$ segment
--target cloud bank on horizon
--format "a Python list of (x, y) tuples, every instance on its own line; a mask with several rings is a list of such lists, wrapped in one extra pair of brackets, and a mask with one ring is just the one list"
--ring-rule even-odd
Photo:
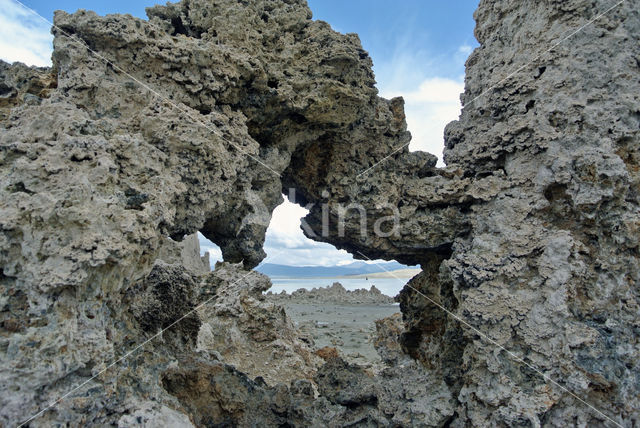
[[(401, 29), (397, 24), (371, 31), (358, 29), (364, 48), (368, 50), (373, 59), (380, 95), (387, 98), (403, 96), (408, 127), (413, 137), (408, 149), (426, 151), (437, 155), (442, 166), (442, 151), (444, 147), (443, 130), (447, 123), (458, 118), (461, 107), (459, 98), (464, 89), (464, 62), (472, 50), (475, 42), (472, 35), (473, 27), (469, 24), (465, 30), (458, 29), (457, 39), (461, 41), (455, 48), (451, 46), (438, 49), (429, 28), (422, 27), (411, 20), (412, 24)], [(307, 210), (284, 199), (286, 201), (274, 210), (272, 221), (266, 235), (265, 250), (268, 255), (264, 262), (279, 264), (328, 266), (347, 264), (355, 259), (345, 251), (337, 249), (329, 244), (312, 241), (305, 237), (300, 227), (300, 218), (307, 214)], [(51, 66), (52, 39), (49, 24), (13, 0), (0, 0), (0, 59), (9, 62), (19, 61), (28, 65)], [(343, 15), (319, 16), (339, 30), (344, 26), (351, 30), (349, 23), (361, 25), (363, 17), (350, 10), (357, 10), (358, 2), (354, 0), (345, 8), (331, 7), (338, 3), (325, 0), (321, 3), (310, 0), (312, 10), (325, 8)], [(212, 264), (222, 259), (221, 251), (217, 246), (200, 235), (201, 250), (210, 252)], [(390, 13), (389, 4), (378, 0), (367, 4), (369, 14), (376, 13), (376, 6), (381, 14)], [(426, 7), (420, 2), (405, 2), (404, 8), (411, 4), (418, 8)], [(97, 9), (99, 5), (88, 4), (83, 7)], [(372, 20), (386, 18), (372, 14)], [(475, 8), (476, 0), (467, 2)], [(63, 1), (59, 7), (63, 8), (68, 2)], [(337, 26), (333, 20), (341, 21)]]

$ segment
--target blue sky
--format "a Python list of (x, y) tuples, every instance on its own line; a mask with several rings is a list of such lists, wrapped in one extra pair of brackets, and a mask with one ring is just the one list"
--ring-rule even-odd
[[(443, 145), (443, 128), (449, 121), (457, 119), (459, 112), (459, 95), (463, 90), (464, 62), (477, 43), (473, 35), (474, 22), (473, 13), (479, 0), (458, 0), (449, 2), (438, 0), (307, 0), (315, 18), (327, 21), (336, 31), (358, 33), (364, 47), (372, 57), (380, 94), (387, 97), (402, 95), (405, 99), (408, 126), (413, 135), (410, 150), (426, 150), (441, 158)], [(268, 262), (299, 265), (310, 264), (323, 265), (342, 264), (353, 260), (346, 252), (337, 250), (328, 244), (315, 243), (304, 237), (299, 227), (299, 218), (305, 215), (305, 209), (286, 202), (275, 210), (265, 246)], [(10, 62), (19, 60), (30, 65), (50, 65), (51, 41), (49, 24), (27, 11), (14, 0), (0, 0), (0, 58)], [(145, 19), (145, 7), (165, 2), (150, 0), (93, 0), (19, 0), (26, 6), (33, 9), (48, 20), (52, 20), (54, 10), (61, 9), (70, 12), (80, 9), (91, 9), (102, 15), (109, 13), (127, 13)], [(219, 248), (202, 239), (203, 248), (211, 251), (214, 259), (220, 258)]]
[(329, 22), (336, 31), (357, 33), (373, 59), (378, 82), (399, 90), (409, 91), (427, 77), (441, 77), (460, 78), (464, 72), (463, 64), (468, 54), (459, 54), (459, 49), (464, 46), (471, 48), (477, 45), (473, 33), (474, 24), (473, 13), (478, 4), (478, 0), (458, 0), (449, 2), (440, 0), (342, 0), (310, 0), (309, 5), (313, 12), (314, 18)]

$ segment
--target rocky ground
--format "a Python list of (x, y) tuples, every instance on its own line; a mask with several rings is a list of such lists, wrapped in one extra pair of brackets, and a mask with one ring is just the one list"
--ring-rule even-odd
[(366, 368), (379, 368), (382, 361), (373, 344), (376, 336), (376, 321), (399, 313), (399, 307), (390, 296), (385, 296), (373, 286), (368, 290), (363, 289), (348, 291), (338, 282), (331, 286), (315, 288), (311, 290), (301, 289), (289, 294), (284, 291), (278, 294), (266, 293), (267, 300), (283, 306), (287, 313), (301, 333), (310, 337), (313, 341), (316, 351), (323, 348), (335, 348), (340, 356), (349, 362), (359, 364)]

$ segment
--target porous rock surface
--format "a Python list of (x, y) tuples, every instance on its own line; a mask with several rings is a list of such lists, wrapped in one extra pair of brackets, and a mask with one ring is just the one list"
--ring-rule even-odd
[(312, 377), (316, 358), (305, 350), (282, 310), (257, 298), (269, 282), (230, 264), (205, 275), (198, 260), (184, 256), (188, 247), (176, 243), (198, 230), (221, 246), (225, 261), (254, 266), (264, 257), (262, 245), (272, 209), (280, 202), (291, 159), (319, 140), (350, 147), (353, 134), (370, 145), (357, 148), (380, 159), (392, 148), (408, 140), (400, 100), (388, 101), (377, 97), (370, 60), (355, 35), (338, 35), (325, 23), (312, 21), (309, 9), (300, 1), (225, 2), (191, 1), (148, 9), (149, 21), (118, 15), (100, 17), (91, 12), (55, 13), (53, 68), (45, 70), (1, 63), (2, 95), (0, 246), (2, 301), (2, 347), (0, 415), (3, 424), (15, 424), (34, 416), (31, 426), (58, 424), (116, 425), (174, 423), (215, 424), (326, 423), (367, 420), (368, 415), (323, 398), (315, 401)]
[[(322, 155), (345, 162), (331, 162), (326, 174), (315, 157), (302, 158), (296, 183), (323, 201), (319, 189), (328, 189), (327, 205), (359, 204), (369, 208), (368, 236), (361, 237), (360, 216), (354, 211), (347, 215), (343, 237), (337, 227), (322, 236), (322, 207), (315, 207), (306, 219), (318, 238), (366, 257), (394, 258), (411, 264), (420, 263), (423, 271), (403, 289), (400, 298), (406, 329), (400, 339), (405, 351), (445, 380), (458, 404), (451, 424), (481, 426), (506, 425), (541, 426), (638, 424), (640, 408), (638, 380), (640, 355), (639, 332), (639, 192), (638, 143), (640, 135), (640, 10), (638, 1), (623, 2), (613, 8), (609, 2), (576, 0), (559, 2), (480, 2), (475, 33), (480, 45), (468, 59), (462, 115), (445, 129), (445, 169), (409, 163), (417, 154), (401, 152), (356, 178), (346, 171), (358, 170), (359, 162), (345, 155), (343, 148), (328, 146)], [(384, 239), (371, 233), (376, 218), (375, 206), (398, 206), (400, 214), (399, 232)], [(337, 208), (329, 213), (331, 220), (340, 218)]]
[(197, 351), (208, 352), (254, 378), (261, 376), (266, 383), (273, 385), (280, 383), (288, 384), (297, 379), (312, 379), (320, 360), (311, 351), (309, 339), (300, 340), (301, 333), (296, 330), (283, 308), (266, 299), (262, 293), (272, 286), (268, 277), (253, 273), (245, 279), (238, 282), (234, 274), (229, 274), (216, 290), (214, 300), (198, 309), (199, 315), (203, 322), (199, 330), (197, 340)]
[(167, 237), (161, 246), (158, 254), (158, 258), (167, 263), (174, 264), (179, 264), (196, 273), (203, 274), (211, 271), (209, 256), (208, 251), (201, 257), (199, 241), (197, 234), (193, 234), (184, 237), (181, 241), (175, 241)]
[[(0, 63), (0, 311), (0, 419), (11, 426), (44, 410), (30, 425), (294, 425), (551, 426), (620, 424), (628, 427), (639, 424), (639, 263), (640, 8), (637, 0), (628, 0), (592, 22), (612, 5), (602, 0), (481, 2), (476, 13), (478, 47), (468, 60), (462, 116), (445, 130), (445, 168), (436, 168), (433, 155), (408, 152), (402, 100), (378, 98), (370, 60), (355, 35), (340, 35), (312, 17), (305, 3), (297, 0), (188, 0), (148, 9), (149, 21), (118, 15), (100, 17), (91, 12), (55, 13), (53, 68), (43, 69)], [(227, 262), (212, 273), (197, 272), (177, 260), (175, 242), (198, 230), (221, 246), (225, 260), (252, 268), (265, 256), (261, 246), (272, 211), (288, 188), (295, 188), (300, 204), (312, 203), (306, 234), (363, 257), (393, 259), (424, 269), (400, 294), (403, 323), (390, 319), (379, 325), (381, 353), (389, 368), (377, 376), (334, 357), (318, 369), (283, 312), (258, 296), (269, 285), (264, 277)], [(283, 384), (267, 366), (250, 365), (241, 355), (255, 345), (265, 355), (284, 356), (294, 363)], [(396, 230), (388, 217), (396, 208), (399, 214)], [(356, 203), (367, 211), (365, 223), (358, 209), (345, 209)], [(325, 213), (334, 226), (322, 228)]]

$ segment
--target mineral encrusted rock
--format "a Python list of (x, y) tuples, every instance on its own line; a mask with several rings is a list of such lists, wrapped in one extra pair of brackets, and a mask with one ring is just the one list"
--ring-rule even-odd
[(216, 289), (215, 300), (198, 310), (203, 323), (199, 330), (197, 338), (197, 350), (201, 352), (209, 352), (253, 378), (262, 377), (267, 384), (274, 385), (281, 383), (288, 384), (297, 379), (312, 379), (316, 368), (322, 363), (305, 341), (300, 340), (301, 333), (296, 330), (282, 307), (268, 301), (262, 293), (272, 286), (269, 278), (255, 272), (240, 281), (236, 280), (234, 271), (221, 281), (221, 285)]
[(334, 282), (331, 286), (314, 288), (310, 290), (302, 288), (295, 291), (288, 295), (284, 290), (280, 293), (275, 294), (271, 292), (266, 293), (268, 298), (271, 302), (283, 304), (292, 303), (360, 304), (394, 304), (394, 298), (383, 294), (373, 285), (368, 289), (346, 290), (342, 284), (338, 282)]
[(21, 104), (38, 104), (42, 98), (47, 98), (57, 86), (57, 77), (55, 72), (48, 68), (28, 67), (21, 63), (17, 63), (10, 67), (6, 62), (0, 61), (0, 122), (4, 123), (12, 108)]
[[(0, 249), (2, 300), (2, 361), (0, 373), (5, 392), (0, 398), (2, 424), (16, 424), (45, 409), (31, 424), (127, 424), (135, 414), (144, 414), (143, 420), (183, 419), (166, 409), (186, 414), (194, 424), (202, 419), (179, 391), (160, 380), (169, 367), (176, 373), (199, 364), (209, 365), (227, 357), (255, 376), (240, 354), (256, 344), (245, 339), (265, 340), (264, 352), (271, 350), (274, 361), (298, 346), (285, 341), (269, 349), (269, 344), (282, 338), (270, 331), (254, 332), (265, 315), (258, 301), (252, 309), (238, 302), (234, 314), (223, 314), (223, 308), (180, 316), (201, 304), (199, 271), (174, 264), (179, 258), (173, 243), (198, 230), (221, 246), (225, 261), (254, 266), (264, 257), (262, 245), (273, 208), (282, 201), (283, 173), (291, 164), (291, 157), (318, 141), (350, 143), (353, 134), (370, 142), (367, 150), (379, 158), (409, 138), (398, 103), (378, 98), (369, 58), (355, 35), (339, 35), (325, 23), (313, 21), (304, 2), (265, 1), (248, 3), (193, 1), (148, 9), (149, 21), (118, 15), (103, 17), (84, 11), (73, 14), (55, 13), (53, 69), (31, 69), (20, 64), (2, 64), (2, 132), (0, 136)], [(238, 336), (231, 350), (219, 349), (211, 324)], [(299, 370), (301, 378), (309, 377), (305, 358), (296, 350), (291, 371)], [(283, 314), (274, 310), (270, 316), (276, 328), (287, 324)], [(236, 272), (220, 290), (227, 290), (244, 276)], [(48, 410), (46, 406), (72, 390), (71, 395)], [(226, 296), (210, 296), (231, 305), (233, 292)], [(243, 420), (234, 413), (217, 422)], [(273, 377), (264, 372), (264, 379), (273, 384)], [(152, 338), (141, 350), (135, 347)], [(107, 62), (88, 51), (97, 51)]]
[[(369, 231), (377, 218), (375, 208), (384, 204), (400, 207), (399, 234), (383, 239), (370, 233), (365, 239), (360, 236), (360, 216), (354, 213), (347, 217), (345, 237), (334, 228), (328, 237), (322, 237), (322, 208), (313, 209), (307, 219), (317, 238), (369, 257), (393, 258), (422, 266), (423, 270), (399, 296), (406, 329), (401, 338), (404, 350), (444, 379), (458, 404), (452, 424), (473, 426), (599, 424), (634, 426), (639, 420), (639, 287), (638, 241), (639, 233), (640, 42), (639, 2), (623, 2), (563, 42), (559, 42), (613, 6), (603, 1), (540, 2), (482, 1), (477, 11), (476, 37), (480, 43), (468, 60), (461, 119), (449, 125), (445, 133), (445, 169), (417, 165), (407, 168), (416, 154), (401, 152), (357, 178), (347, 172), (361, 166), (361, 160), (350, 158), (342, 147), (324, 146), (315, 157), (299, 158), (297, 185), (309, 189), (313, 201), (326, 200), (329, 205), (357, 203), (369, 208)], [(315, 158), (345, 160), (332, 162), (327, 172)], [(336, 209), (329, 214), (332, 219), (340, 216)]]
[[(638, 280), (640, 88), (640, 3), (628, 0), (599, 17), (613, 5), (601, 0), (481, 2), (476, 13), (478, 47), (468, 60), (462, 116), (445, 130), (445, 168), (436, 168), (434, 155), (408, 152), (402, 99), (379, 99), (369, 57), (354, 34), (342, 35), (316, 20), (302, 0), (188, 0), (148, 9), (149, 21), (120, 15), (100, 17), (91, 12), (55, 13), (53, 68), (45, 69), (0, 63), (0, 383), (0, 422), (12, 426), (44, 410), (30, 425), (289, 425), (560, 426), (640, 423)], [(400, 294), (403, 328), (380, 325), (388, 368), (378, 376), (332, 357), (318, 371), (292, 329), (278, 337), (270, 328), (290, 327), (284, 314), (257, 295), (267, 286), (264, 278), (227, 263), (212, 273), (196, 272), (165, 247), (199, 231), (222, 247), (224, 261), (254, 268), (264, 256), (262, 246), (272, 210), (293, 187), (301, 204), (313, 203), (306, 233), (363, 257), (394, 259), (424, 269)], [(266, 367), (246, 365), (241, 354), (256, 341), (261, 352), (282, 351), (298, 364), (282, 384)], [(212, 328), (226, 329), (237, 341), (225, 350)], [(324, 202), (333, 225), (343, 218), (344, 228), (322, 228)], [(367, 211), (364, 237), (358, 210), (344, 210), (355, 202)], [(397, 231), (391, 228), (388, 215), (398, 209)]]
[(201, 251), (197, 234), (193, 234), (184, 237), (180, 242), (167, 237), (161, 246), (158, 253), (158, 259), (170, 264), (179, 264), (191, 271), (198, 274), (204, 274), (211, 271), (208, 251), (204, 256), (200, 255)]

